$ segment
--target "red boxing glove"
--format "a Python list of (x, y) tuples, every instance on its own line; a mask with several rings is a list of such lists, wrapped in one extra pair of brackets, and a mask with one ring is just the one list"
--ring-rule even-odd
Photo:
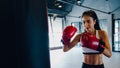
[(98, 39), (93, 35), (89, 33), (84, 33), (83, 35), (82, 33), (81, 41), (80, 39), (82, 47), (84, 47), (98, 51), (100, 52), (98, 53), (102, 53), (103, 52), (105, 47), (105, 43), (101, 40)]
[(68, 45), (69, 44), (72, 37), (73, 37), (77, 30), (77, 28), (73, 26), (68, 26), (63, 30), (62, 39), (63, 40), (61, 40), (64, 45)]

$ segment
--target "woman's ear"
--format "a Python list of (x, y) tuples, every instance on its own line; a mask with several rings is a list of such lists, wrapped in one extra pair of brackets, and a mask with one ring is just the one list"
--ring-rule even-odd
[(96, 24), (96, 20), (94, 20), (94, 24)]

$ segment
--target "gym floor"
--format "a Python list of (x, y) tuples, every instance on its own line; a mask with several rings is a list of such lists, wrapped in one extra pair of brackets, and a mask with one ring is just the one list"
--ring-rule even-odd
[[(79, 47), (74, 47), (74, 48), (67, 52), (63, 52), (62, 49), (52, 50), (50, 50), (50, 56), (51, 68), (81, 68), (83, 60), (83, 58), (82, 49)], [(120, 56), (119, 52), (113, 52), (111, 57), (109, 58), (108, 58), (104, 56), (103, 55), (103, 60), (105, 68), (120, 68)]]

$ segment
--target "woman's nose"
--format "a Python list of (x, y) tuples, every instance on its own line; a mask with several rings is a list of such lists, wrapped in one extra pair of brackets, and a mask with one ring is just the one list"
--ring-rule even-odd
[(85, 22), (84, 25), (84, 27), (88, 27), (88, 23)]

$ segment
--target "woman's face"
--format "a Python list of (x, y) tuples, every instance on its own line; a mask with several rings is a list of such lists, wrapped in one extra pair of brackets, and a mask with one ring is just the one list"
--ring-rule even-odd
[(88, 32), (93, 33), (95, 29), (94, 26), (96, 22), (96, 20), (95, 20), (91, 17), (87, 15), (85, 15), (82, 17), (83, 25), (84, 29)]

